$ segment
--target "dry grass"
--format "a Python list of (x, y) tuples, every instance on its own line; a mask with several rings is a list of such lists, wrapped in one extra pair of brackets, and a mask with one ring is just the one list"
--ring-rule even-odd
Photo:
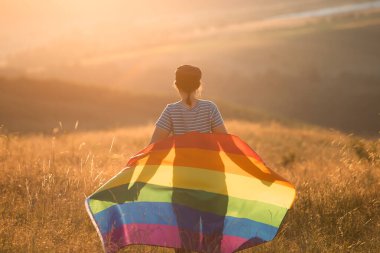
[[(255, 252), (380, 252), (380, 202), (378, 195), (380, 172), (380, 140), (370, 141), (328, 130), (305, 128), (287, 128), (275, 123), (267, 125), (236, 121), (230, 121), (226, 124), (230, 131), (243, 139), (261, 155), (268, 165), (295, 184), (297, 188), (298, 197), (293, 208), (288, 214), (279, 234), (274, 241), (255, 248)], [(96, 232), (87, 215), (84, 206), (84, 198), (122, 168), (129, 156), (145, 146), (148, 142), (152, 128), (147, 127), (119, 129), (111, 131), (63, 134), (54, 137), (37, 135), (22, 136), (0, 135), (0, 192), (0, 252), (101, 252), (102, 248)], [(131, 252), (165, 252), (170, 250), (147, 247), (130, 247), (125, 250)]]

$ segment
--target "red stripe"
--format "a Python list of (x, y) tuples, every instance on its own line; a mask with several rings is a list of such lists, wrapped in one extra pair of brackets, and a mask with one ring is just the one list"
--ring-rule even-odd
[(263, 162), (256, 152), (252, 150), (252, 148), (238, 137), (230, 134), (212, 133), (206, 133), (190, 132), (185, 134), (172, 136), (165, 139), (161, 141), (151, 144), (142, 150), (137, 153), (131, 158), (127, 164), (127, 166), (134, 163), (136, 160), (140, 159), (148, 154), (153, 151), (163, 150), (167, 149), (176, 148), (193, 148), (226, 152), (227, 153), (238, 154), (247, 156), (252, 157), (261, 162)]

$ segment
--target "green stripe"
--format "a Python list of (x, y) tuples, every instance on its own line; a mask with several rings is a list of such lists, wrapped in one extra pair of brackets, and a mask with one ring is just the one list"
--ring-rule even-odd
[(180, 204), (194, 208), (203, 211), (210, 212), (222, 215), (240, 218), (246, 218), (277, 227), (281, 224), (281, 222), (288, 209), (270, 204), (252, 200), (246, 200), (203, 191), (178, 188), (173, 188), (156, 185), (137, 182), (128, 190), (129, 185), (124, 185), (100, 192), (93, 194), (89, 199), (89, 206), (93, 214), (98, 213), (114, 205), (136, 201), (143, 202), (163, 202)]

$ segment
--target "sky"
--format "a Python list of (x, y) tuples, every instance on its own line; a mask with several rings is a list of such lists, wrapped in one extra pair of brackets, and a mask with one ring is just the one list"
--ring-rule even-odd
[[(229, 7), (231, 1), (217, 1), (213, 0), (206, 3), (202, 1), (194, 1), (190, 4), (186, 1), (163, 0), (155, 1), (90, 0), (0, 0), (0, 56), (23, 48), (33, 47), (47, 41), (54, 39), (62, 39), (66, 36), (97, 36), (100, 40), (99, 31), (102, 31), (103, 36), (115, 36), (115, 34), (129, 31), (133, 34), (138, 30), (144, 30), (148, 27), (154, 28), (159, 27), (169, 27), (179, 22), (182, 24), (191, 23), (198, 14), (204, 18), (208, 15), (212, 16), (214, 12), (220, 8), (224, 9)], [(248, 1), (234, 1), (235, 7), (242, 3)], [(221, 6), (217, 2), (224, 2)]]
[(199, 30), (208, 31), (219, 28), (224, 25), (239, 24), (247, 21), (279, 15), (283, 12), (292, 11), (301, 11), (331, 5), (346, 4), (352, 2), (364, 2), (369, 0), (234, 0), (210, 0), (206, 1), (198, 0), (189, 1), (169, 0), (143, 0), (137, 1), (115, 0), (0, 0), (0, 61), (9, 55), (20, 53), (40, 47), (51, 46), (60, 48), (59, 44), (72, 45), (87, 45), (101, 51), (117, 51), (121, 48), (132, 48), (138, 45), (146, 45), (150, 43), (158, 43), (162, 40), (168, 41), (173, 36), (178, 37), (188, 34), (196, 34)]

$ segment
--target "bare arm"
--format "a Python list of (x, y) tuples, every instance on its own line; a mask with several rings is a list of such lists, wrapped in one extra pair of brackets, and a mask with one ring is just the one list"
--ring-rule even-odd
[(159, 127), (155, 127), (155, 129), (151, 138), (150, 144), (164, 139), (169, 136), (170, 132), (164, 129)]
[(224, 125), (224, 124), (225, 123), (221, 124), (213, 128), (212, 131), (214, 133), (226, 133), (227, 135), (227, 131)]

